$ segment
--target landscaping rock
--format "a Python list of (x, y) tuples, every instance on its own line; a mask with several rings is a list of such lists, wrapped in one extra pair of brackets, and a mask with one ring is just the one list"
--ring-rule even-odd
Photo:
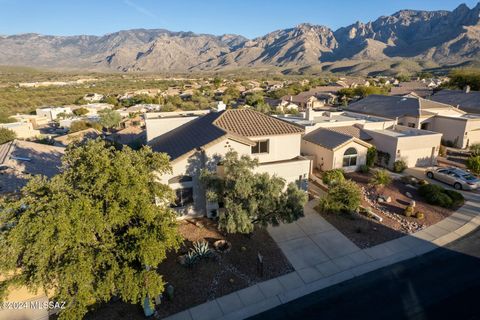
[(413, 198), (412, 194), (411, 193), (407, 191), (405, 194), (408, 198)]

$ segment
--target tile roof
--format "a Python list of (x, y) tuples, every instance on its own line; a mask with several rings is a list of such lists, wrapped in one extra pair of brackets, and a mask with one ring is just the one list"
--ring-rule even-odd
[(250, 109), (231, 109), (225, 111), (214, 121), (214, 125), (219, 127), (228, 132), (237, 134), (246, 137), (277, 135), (288, 134), (303, 133), (304, 129), (287, 122)]
[(73, 142), (77, 142), (84, 141), (88, 139), (95, 139), (101, 136), (102, 134), (101, 132), (93, 128), (89, 128), (83, 130), (68, 134), (60, 136), (53, 138), (54, 142), (55, 140), (56, 145), (62, 146), (66, 146), (71, 143)]
[(466, 92), (462, 90), (441, 90), (433, 95), (431, 98), (434, 102), (435, 101), (456, 106), (458, 105), (460, 109), (467, 112), (476, 113), (480, 113), (480, 91), (474, 91)]
[(232, 109), (219, 112), (212, 112), (189, 122), (154, 139), (149, 144), (155, 152), (166, 152), (174, 160), (195, 150), (211, 143), (217, 140), (228, 138), (250, 145), (255, 144), (248, 137), (289, 134), (299, 134), (304, 132), (304, 129), (284, 121), (253, 110), (245, 109)]
[(412, 116), (417, 117), (421, 115), (423, 110), (435, 108), (441, 108), (450, 109), (454, 108), (453, 106), (417, 97), (409, 96), (395, 96), (373, 95), (369, 95), (369, 96), (353, 103), (349, 104), (346, 110), (356, 112), (385, 117), (394, 119), (395, 118), (405, 116)]
[(341, 145), (349, 141), (354, 139), (353, 137), (347, 134), (342, 133), (324, 128), (320, 128), (304, 136), (303, 139), (310, 142), (331, 150), (332, 150)]
[(364, 141), (372, 140), (372, 137), (365, 132), (361, 127), (354, 125), (352, 126), (331, 127), (330, 126), (329, 130), (348, 135)]

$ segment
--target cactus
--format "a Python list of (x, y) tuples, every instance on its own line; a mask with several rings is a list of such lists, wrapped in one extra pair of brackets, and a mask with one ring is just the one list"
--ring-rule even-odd
[(197, 241), (193, 243), (193, 247), (192, 251), (196, 254), (198, 258), (207, 258), (211, 256), (212, 254), (212, 252), (209, 246), (208, 242), (204, 241)]
[(424, 219), (424, 213), (419, 211), (415, 213), (417, 214), (415, 215), (417, 219), (421, 220)]
[(404, 213), (406, 217), (410, 217), (414, 215), (414, 207), (410, 205), (408, 206), (407, 206), (404, 212)]

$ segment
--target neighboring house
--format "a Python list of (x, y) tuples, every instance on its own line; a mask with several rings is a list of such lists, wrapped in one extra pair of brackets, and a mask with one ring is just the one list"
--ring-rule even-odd
[(282, 102), (287, 103), (291, 103), (299, 106), (302, 110), (306, 110), (308, 108), (319, 108), (324, 106), (324, 104), (316, 98), (314, 94), (307, 92), (303, 92), (299, 94), (294, 96), (288, 95), (281, 98)]
[[(204, 189), (199, 180), (199, 175), (202, 169), (221, 170), (221, 161), (225, 154), (231, 150), (237, 151), (239, 155), (247, 155), (258, 159), (259, 165), (255, 172), (264, 172), (281, 177), (288, 183), (293, 182), (305, 190), (310, 168), (310, 160), (300, 156), (301, 135), (305, 132), (301, 127), (250, 109), (232, 109), (219, 112), (212, 112), (189, 121), (149, 141), (150, 145), (154, 151), (167, 153), (170, 157), (173, 172), (160, 177), (163, 182), (168, 183), (170, 187), (176, 191), (177, 197), (175, 206), (180, 214), (185, 215), (206, 214), (213, 217), (219, 208), (219, 204), (207, 202)], [(149, 132), (152, 128), (147, 119), (147, 136), (151, 136)]]
[(3, 168), (0, 172), (0, 193), (7, 193), (19, 191), (27, 182), (30, 175), (44, 175), (48, 177), (52, 177), (60, 171), (61, 165), (61, 157), (63, 156), (65, 148), (25, 141), (15, 140), (10, 142), (0, 145), (0, 164)]
[(46, 117), (49, 121), (53, 121), (56, 120), (59, 114), (71, 114), (73, 110), (69, 107), (46, 107), (44, 108), (40, 108), (36, 109), (36, 115), (42, 117)]
[(13, 116), (10, 117), (15, 119), (20, 122), (30, 122), (33, 126), (34, 129), (36, 129), (47, 126), (49, 122), (48, 118), (44, 116), (33, 115), (25, 114), (17, 114)]
[(465, 148), (474, 143), (480, 143), (480, 114), (469, 114), (453, 106), (417, 97), (411, 95), (402, 97), (371, 95), (363, 99), (348, 105), (347, 110), (357, 112), (394, 119), (398, 119), (398, 124), (414, 128), (432, 131), (442, 133), (444, 141), (448, 141), (457, 147), (461, 148)]
[(338, 168), (342, 168), (347, 171), (354, 171), (361, 165), (366, 164), (366, 154), (369, 147), (374, 146), (380, 151), (389, 154), (389, 161), (381, 164), (392, 169), (395, 160), (404, 160), (409, 167), (418, 166), (429, 166), (435, 163), (438, 154), (441, 137), (439, 133), (397, 125), (395, 120), (345, 111), (314, 111), (309, 109), (299, 117), (289, 116), (281, 118), (304, 128), (306, 133), (302, 140), (301, 153), (306, 156), (314, 156), (313, 162), (315, 168), (325, 171)]
[(94, 139), (95, 139), (102, 136), (102, 133), (97, 130), (93, 128), (89, 128), (87, 129), (68, 134), (59, 136), (53, 138), (54, 144), (55, 146), (64, 147), (65, 147), (71, 143), (83, 142), (87, 140)]
[(135, 149), (145, 144), (146, 140), (146, 130), (140, 127), (130, 126), (126, 128), (118, 131), (106, 137), (107, 140), (114, 142), (118, 144), (125, 145)]
[(195, 111), (165, 112), (158, 112), (146, 113), (142, 116), (144, 116), (147, 133), (147, 142), (186, 123), (196, 119), (201, 116), (208, 114), (210, 112), (207, 110), (197, 110)]
[(14, 132), (15, 133), (17, 138), (23, 139), (32, 138), (40, 134), (40, 132), (39, 131), (34, 129), (32, 123), (30, 122), (15, 122), (11, 123), (0, 123), (0, 128), (3, 128), (8, 129)]
[(407, 82), (402, 82), (398, 83), (398, 85), (391, 87), (390, 95), (395, 96), (402, 96), (410, 94), (414, 94), (420, 97), (425, 98), (432, 96), (433, 90), (428, 85), (421, 81), (409, 81)]
[(95, 93), (90, 93), (85, 95), (84, 94), (83, 100), (90, 102), (97, 102), (101, 101), (104, 97), (104, 95)]
[(276, 110), (282, 112), (287, 113), (293, 111), (293, 110), (298, 111), (299, 107), (299, 106), (291, 102), (282, 100), (276, 107)]
[(471, 113), (475, 113), (480, 114), (480, 91), (471, 91), (469, 87), (464, 90), (443, 90), (439, 91), (432, 96), (431, 100), (450, 105), (456, 106), (463, 111)]

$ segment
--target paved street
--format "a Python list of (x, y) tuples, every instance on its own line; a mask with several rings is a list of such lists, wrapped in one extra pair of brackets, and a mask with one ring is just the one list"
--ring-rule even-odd
[(311, 294), (250, 318), (254, 320), (265, 319), (323, 319), (457, 319), (480, 319), (480, 306), (479, 302), (480, 282), (480, 228), (475, 231), (443, 248), (439, 248), (425, 255), (401, 262)]

